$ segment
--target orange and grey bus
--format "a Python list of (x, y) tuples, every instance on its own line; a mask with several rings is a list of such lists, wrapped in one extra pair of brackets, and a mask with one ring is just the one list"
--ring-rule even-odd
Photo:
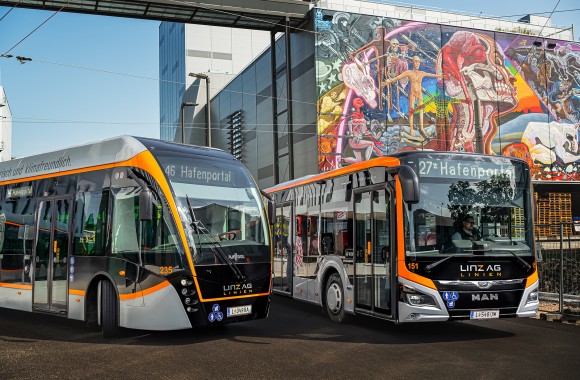
[(123, 136), (95, 143), (0, 163), (0, 307), (53, 314), (100, 325), (105, 337), (118, 335), (120, 327), (149, 330), (173, 330), (243, 321), (267, 316), (270, 296), (272, 247), (267, 215), (268, 208), (274, 211), (270, 201), (266, 208), (261, 194), (246, 168), (231, 155), (220, 150), (159, 141), (152, 139)]
[(273, 235), (275, 246), (273, 292), (321, 305), (332, 320), (339, 322), (348, 314), (365, 314), (397, 322), (435, 321), (535, 316), (538, 308), (538, 276), (535, 258), (529, 166), (520, 159), (472, 154), (428, 152), (417, 151), (382, 157), (358, 163), (329, 172), (297, 179), (266, 190), (275, 200), (276, 218)]

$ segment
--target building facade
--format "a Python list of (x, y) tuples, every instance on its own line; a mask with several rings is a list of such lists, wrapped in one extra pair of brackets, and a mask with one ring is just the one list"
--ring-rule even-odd
[[(287, 35), (279, 34), (273, 49), (266, 50), (211, 99), (212, 146), (235, 152), (263, 187), (306, 175), (330, 170), (375, 157), (408, 150), (447, 150), (510, 156), (525, 159), (530, 165), (540, 208), (548, 208), (548, 194), (566, 194), (566, 222), (580, 215), (580, 153), (578, 139), (580, 116), (580, 44), (574, 42), (571, 30), (551, 26), (549, 18), (525, 17), (518, 22), (377, 3), (346, 1), (321, 1), (310, 13), (310, 21)], [(557, 219), (537, 217), (539, 221), (553, 223)], [(202, 111), (193, 123), (204, 123)]]
[[(166, 22), (161, 22), (159, 29), (160, 112), (160, 135), (162, 140), (179, 141), (185, 136), (185, 142), (206, 146), (205, 134), (205, 118), (197, 125), (192, 122), (194, 116), (206, 105), (206, 81), (188, 75), (192, 73), (202, 73), (210, 78), (210, 93), (216, 93), (270, 44), (270, 36), (268, 32)], [(182, 124), (182, 103), (197, 104), (196, 106), (183, 106), (184, 119)], [(181, 125), (186, 127), (183, 135)]]

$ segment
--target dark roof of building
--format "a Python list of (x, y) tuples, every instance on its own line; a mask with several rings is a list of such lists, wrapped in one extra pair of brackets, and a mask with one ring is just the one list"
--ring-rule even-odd
[(36, 0), (0, 0), (0, 6), (38, 9), (90, 14), (186, 23), (261, 30), (276, 30), (284, 26), (287, 16), (291, 27), (296, 27), (302, 24), (310, 8), (310, 1), (298, 0), (274, 0), (240, 1), (206, 0), (202, 3), (191, 0), (152, 0), (146, 1), (124, 0), (57, 0), (49, 2)]

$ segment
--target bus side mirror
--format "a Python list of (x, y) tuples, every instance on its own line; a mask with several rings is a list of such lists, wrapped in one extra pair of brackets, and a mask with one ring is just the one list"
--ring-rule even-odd
[(139, 219), (142, 221), (149, 221), (153, 219), (152, 201), (152, 197), (151, 192), (147, 187), (140, 192), (139, 197)]
[(399, 180), (401, 184), (403, 200), (409, 204), (418, 203), (420, 199), (419, 187), (419, 183), (417, 175), (411, 167), (404, 165), (396, 167), (387, 168), (387, 172), (395, 174), (394, 173), (398, 174)]

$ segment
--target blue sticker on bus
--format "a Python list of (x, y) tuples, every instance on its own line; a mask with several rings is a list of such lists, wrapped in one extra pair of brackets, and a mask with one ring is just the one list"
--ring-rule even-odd
[(451, 292), (447, 291), (443, 293), (443, 298), (446, 302), (447, 300), (447, 307), (450, 308), (454, 308), (455, 306), (455, 301), (457, 301), (459, 297), (459, 296), (458, 292), (455, 291)]
[(209, 322), (213, 322), (217, 320), (218, 322), (223, 320), (223, 314), (220, 310), (220, 308), (219, 304), (214, 304), (212, 307), (212, 311), (208, 316), (208, 318)]

